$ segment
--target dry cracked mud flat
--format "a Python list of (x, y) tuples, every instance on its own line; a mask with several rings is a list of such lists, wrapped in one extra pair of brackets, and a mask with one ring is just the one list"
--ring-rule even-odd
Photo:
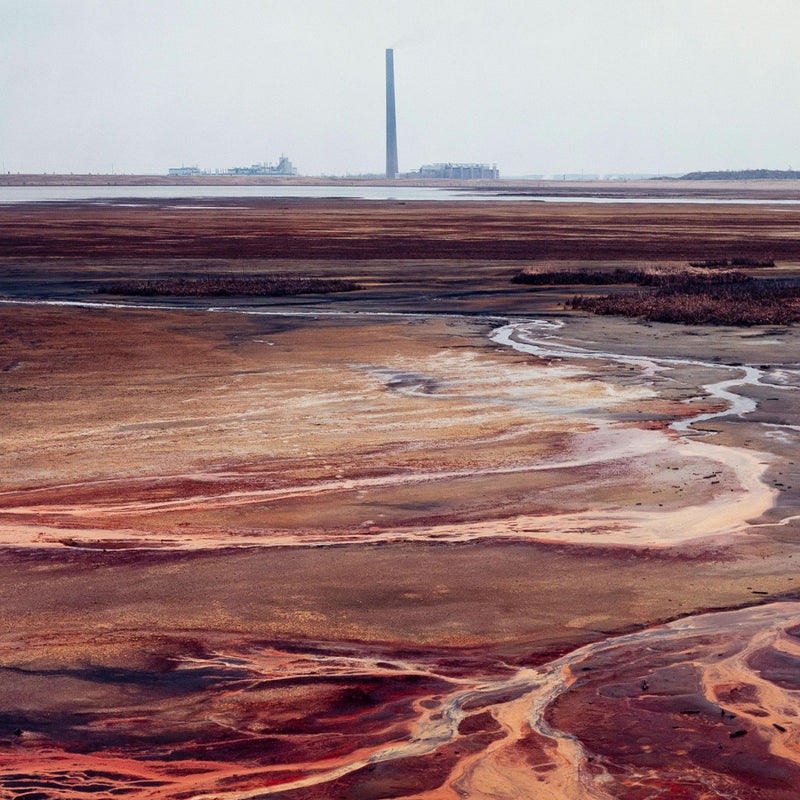
[[(592, 317), (564, 310), (562, 289), (533, 291), (508, 282), (523, 265), (682, 263), (685, 258), (775, 253), (779, 276), (795, 276), (800, 257), (794, 206), (625, 207), (526, 203), (362, 203), (355, 201), (193, 203), (191, 209), (158, 203), (17, 205), (0, 207), (0, 384), (2, 420), (0, 511), (0, 798), (307, 799), (582, 798), (796, 798), (800, 785), (800, 521), (798, 331), (794, 328), (701, 328)], [(285, 298), (140, 299), (113, 297), (101, 291), (117, 278), (263, 271), (355, 278), (364, 288), (355, 293)]]

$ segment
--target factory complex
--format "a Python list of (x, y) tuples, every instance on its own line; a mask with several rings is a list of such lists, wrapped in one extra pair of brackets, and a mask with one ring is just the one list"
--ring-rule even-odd
[(194, 176), (227, 175), (288, 176), (297, 176), (297, 170), (286, 156), (282, 155), (276, 165), (264, 162), (247, 167), (236, 167), (223, 171), (218, 170), (214, 171), (200, 169), (196, 166), (174, 168), (170, 168), (168, 174), (172, 176)]
[(429, 179), (443, 178), (448, 179), (494, 179), (499, 178), (499, 171), (496, 165), (478, 164), (437, 163), (429, 165), (424, 165), (416, 172), (409, 174), (411, 176)]
[[(499, 171), (496, 164), (478, 163), (457, 163), (447, 162), (424, 165), (417, 170), (400, 173), (398, 167), (398, 157), (393, 50), (388, 48), (385, 53), (386, 73), (386, 166), (385, 175), (386, 179), (406, 178), (465, 180), (474, 179), (499, 179)], [(186, 177), (193, 176), (255, 176), (288, 177), (295, 176), (299, 173), (287, 156), (282, 155), (277, 164), (261, 162), (248, 167), (236, 167), (225, 170), (204, 170), (195, 166), (170, 168), (168, 172), (170, 176)]]

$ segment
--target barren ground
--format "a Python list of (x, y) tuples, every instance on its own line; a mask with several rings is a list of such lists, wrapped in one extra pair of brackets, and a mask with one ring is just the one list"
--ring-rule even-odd
[[(798, 520), (800, 514), (798, 329), (792, 328), (695, 328), (587, 316), (562, 308), (574, 287), (531, 290), (508, 282), (523, 265), (632, 266), (740, 256), (775, 257), (774, 275), (795, 277), (800, 266), (799, 211), (795, 206), (703, 206), (242, 200), (176, 203), (29, 204), (0, 207), (0, 393), (4, 445), (0, 454), (0, 620), (0, 798), (27, 798), (495, 798), (795, 797), (800, 782)], [(120, 279), (263, 271), (355, 279), (365, 288), (356, 293), (267, 299), (126, 299), (102, 294), (103, 286)]]

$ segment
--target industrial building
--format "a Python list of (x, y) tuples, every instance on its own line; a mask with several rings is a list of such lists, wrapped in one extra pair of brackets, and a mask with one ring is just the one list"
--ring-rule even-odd
[(179, 168), (170, 168), (168, 174), (171, 176), (188, 176), (201, 175), (206, 174), (196, 166), (190, 167), (185, 167), (183, 166)]
[(418, 174), (421, 178), (471, 179), (499, 179), (499, 172), (497, 165), (479, 164), (437, 163), (420, 167)]
[(255, 164), (248, 167), (236, 167), (223, 171), (218, 170), (214, 171), (200, 169), (196, 166), (175, 168), (170, 168), (168, 175), (173, 176), (200, 176), (223, 175), (245, 175), (268, 176), (292, 176), (297, 175), (297, 170), (286, 156), (282, 155), (276, 165), (264, 162)]
[(297, 170), (286, 156), (282, 155), (277, 165), (266, 163), (255, 164), (249, 167), (236, 167), (228, 170), (226, 174), (233, 175), (257, 175), (280, 176), (292, 176), (297, 174)]

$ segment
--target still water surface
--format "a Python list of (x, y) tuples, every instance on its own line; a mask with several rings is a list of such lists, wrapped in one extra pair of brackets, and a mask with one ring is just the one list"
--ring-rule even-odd
[(799, 200), (728, 199), (678, 198), (590, 196), (539, 196), (487, 191), (474, 192), (467, 190), (428, 187), (390, 186), (15, 186), (0, 188), (0, 203), (79, 201), (98, 202), (124, 200), (186, 200), (274, 198), (345, 198), (384, 201), (388, 200), (405, 201), (466, 201), (470, 200), (507, 201), (618, 203), (702, 203), (745, 204), (799, 204)]

